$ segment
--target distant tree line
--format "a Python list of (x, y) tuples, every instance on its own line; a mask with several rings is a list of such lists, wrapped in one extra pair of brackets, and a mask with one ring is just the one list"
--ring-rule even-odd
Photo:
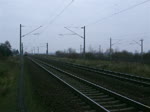
[(7, 57), (15, 55), (18, 55), (19, 51), (18, 53), (18, 50), (13, 49), (12, 50), (11, 45), (9, 41), (5, 41), (5, 43), (0, 43), (0, 57)]
[[(135, 62), (150, 63), (150, 51), (146, 53), (142, 53), (144, 54), (142, 55), (139, 53), (135, 53), (129, 52), (125, 50), (121, 51), (114, 51), (112, 48), (111, 55), (110, 54), (109, 50), (106, 50), (106, 52), (100, 52), (92, 51), (86, 52), (85, 57), (87, 59), (93, 59), (91, 60), (96, 59), (94, 60), (98, 59), (105, 60), (120, 61)], [(78, 58), (83, 58), (83, 54), (81, 53), (77, 53), (74, 49), (70, 48), (68, 50), (64, 51), (56, 51), (55, 55), (59, 57), (60, 57), (75, 58), (73, 59)]]

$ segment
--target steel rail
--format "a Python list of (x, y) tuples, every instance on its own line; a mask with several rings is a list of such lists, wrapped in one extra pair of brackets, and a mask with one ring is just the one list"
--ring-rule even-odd
[[(105, 73), (110, 73), (122, 76), (127, 77), (129, 77), (135, 79), (142, 80), (146, 82), (149, 82), (150, 84), (150, 78), (147, 78), (133, 75), (119, 72), (112, 71), (103, 69), (93, 68), (95, 67), (90, 67), (78, 64), (73, 64), (71, 65), (79, 66), (84, 68), (88, 68), (93, 70), (107, 72)], [(72, 63), (67, 63), (70, 64)]]
[(37, 65), (43, 69), (51, 75), (61, 82), (66, 86), (70, 88), (74, 93), (86, 101), (91, 105), (93, 105), (91, 106), (95, 108), (99, 111), (104, 112), (110, 112), (110, 111), (106, 109), (102, 106), (97, 103), (93, 100), (89, 98), (89, 97), (85, 95), (81, 92), (69, 84), (65, 81), (60, 78), (50, 71), (35, 61), (33, 59), (29, 58), (27, 59), (29, 59)]
[(96, 70), (89, 68), (91, 69), (84, 67), (85, 68), (75, 65), (72, 66), (83, 70), (84, 70), (96, 73), (106, 76), (107, 76), (118, 79), (130, 82), (136, 84), (141, 85), (145, 87), (150, 87), (150, 83), (146, 81), (147, 82), (143, 81), (143, 79), (138, 78), (137, 80), (137, 78), (132, 76), (131, 78), (129, 75), (124, 76), (126, 75), (122, 73), (122, 75), (116, 74), (115, 76), (115, 72), (110, 71), (112, 72), (111, 73), (107, 71), (106, 73), (106, 71)]
[[(39, 60), (38, 60), (39, 62), (56, 70), (62, 73), (67, 74), (67, 75), (80, 81), (87, 84), (87, 85), (92, 86), (92, 87), (104, 92), (111, 95), (112, 96), (116, 98), (121, 99), (121, 101), (122, 101), (130, 105), (135, 106), (133, 107), (141, 111), (148, 112), (150, 111), (150, 107), (138, 102), (133, 100), (129, 98), (124, 96), (112, 91), (100, 86), (86, 80), (73, 75), (60, 69), (55, 67), (51, 65), (46, 63)], [(98, 104), (98, 103), (91, 99), (91, 101), (93, 101), (96, 103), (94, 104)], [(101, 104), (100, 107), (103, 107)], [(103, 108), (104, 110), (106, 109), (104, 108)], [(90, 99), (88, 96), (87, 97)], [(86, 98), (85, 96), (84, 98)]]
[[(46, 60), (57, 62), (70, 67), (71, 66), (75, 68), (81, 69), (87, 71), (96, 73), (104, 76), (108, 76), (113, 78), (126, 81), (132, 83), (146, 87), (150, 87), (150, 78), (146, 78), (138, 76), (136, 76), (124, 73), (116, 72), (108, 70), (95, 68), (86, 66), (83, 65), (70, 63), (56, 60), (52, 60), (45, 58), (40, 58), (43, 59), (48, 59)], [(39, 60), (39, 57), (38, 58)]]

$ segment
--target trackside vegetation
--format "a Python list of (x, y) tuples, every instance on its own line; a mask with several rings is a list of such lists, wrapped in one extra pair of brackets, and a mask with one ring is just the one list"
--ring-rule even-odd
[(0, 58), (0, 112), (15, 112), (17, 108), (17, 84), (19, 72), (18, 59), (16, 58), (11, 58), (13, 57), (9, 58), (8, 58), (4, 60), (5, 59), (1, 60)]
[(16, 112), (17, 108), (17, 103), (18, 81), (18, 76), (20, 71), (18, 58), (17, 57), (18, 51), (11, 48), (11, 43), (10, 45), (9, 41), (4, 42), (6, 43), (0, 43), (0, 112)]
[(64, 57), (52, 56), (43, 56), (45, 57), (58, 60), (66, 62), (77, 63), (75, 64), (80, 64), (88, 66), (95, 67), (100, 69), (104, 69), (120, 72), (136, 75), (143, 76), (141, 77), (146, 77), (150, 78), (150, 64), (148, 64), (137, 62), (119, 61), (115, 61), (96, 59), (91, 59), (75, 58), (68, 58)]

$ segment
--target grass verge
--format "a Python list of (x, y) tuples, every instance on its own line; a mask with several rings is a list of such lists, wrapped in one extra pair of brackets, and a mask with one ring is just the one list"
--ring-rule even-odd
[(28, 104), (26, 105), (27, 107), (29, 112), (47, 112), (42, 104), (38, 98), (38, 94), (37, 96), (34, 90), (34, 86), (32, 84), (31, 75), (31, 71), (29, 70), (31, 70), (30, 66), (31, 67), (26, 58), (25, 60), (24, 72), (25, 86), (26, 90), (25, 91), (25, 104)]
[(14, 57), (10, 57), (10, 58), (2, 60), (0, 60), (0, 112), (15, 112), (17, 109), (17, 80), (18, 80), (17, 78), (19, 74), (19, 64), (18, 59)]
[(117, 62), (113, 61), (109, 62), (111, 61), (95, 60), (79, 59), (62, 58), (53, 57), (49, 56), (48, 58), (55, 59), (62, 61), (69, 62), (73, 63), (80, 64), (88, 66), (95, 67), (97, 68), (110, 70), (120, 72), (131, 74), (140, 76), (150, 78), (150, 65), (138, 63), (132, 62)]

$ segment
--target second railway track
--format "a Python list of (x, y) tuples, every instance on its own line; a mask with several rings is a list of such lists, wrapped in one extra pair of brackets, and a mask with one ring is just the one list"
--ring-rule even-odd
[[(73, 75), (62, 70), (46, 63), (38, 60), (34, 60), (30, 58), (33, 62), (48, 72), (56, 78), (62, 82), (67, 86), (73, 90), (81, 99), (85, 100), (88, 104), (94, 108), (99, 112), (148, 112), (150, 111), (150, 107), (138, 102), (128, 98), (122, 95), (116, 93), (112, 91), (95, 84), (90, 82), (86, 80)], [(50, 69), (52, 69), (59, 72), (60, 73), (55, 74), (50, 71)]]
[(146, 87), (150, 87), (150, 78), (147, 78), (133, 75), (124, 73), (116, 72), (108, 70), (95, 68), (94, 67), (90, 67), (82, 65), (70, 63), (56, 60), (52, 60), (45, 58), (39, 58), (38, 56), (38, 59), (51, 61), (52, 63), (56, 63), (70, 67), (72, 67), (83, 70), (88, 71), (94, 73), (96, 73), (100, 75), (111, 77), (116, 79), (121, 80), (132, 83), (138, 85)]

